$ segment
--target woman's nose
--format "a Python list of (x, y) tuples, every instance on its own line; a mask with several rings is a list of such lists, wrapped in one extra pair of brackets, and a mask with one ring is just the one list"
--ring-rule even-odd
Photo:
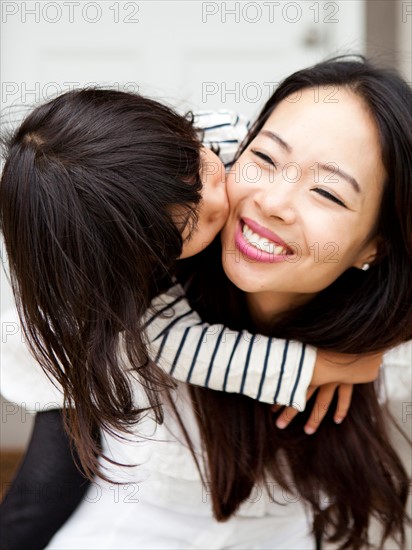
[(294, 185), (284, 179), (273, 184), (269, 187), (266, 186), (255, 193), (254, 201), (256, 206), (262, 213), (265, 217), (272, 218), (276, 218), (281, 220), (287, 224), (293, 224), (296, 218), (296, 211)]

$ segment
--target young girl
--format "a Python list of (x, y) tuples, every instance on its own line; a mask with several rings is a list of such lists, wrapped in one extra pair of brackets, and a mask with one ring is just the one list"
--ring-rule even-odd
[[(314, 377), (315, 349), (295, 342), (264, 337), (254, 338), (244, 331), (234, 333), (222, 325), (210, 326), (202, 323), (186, 301), (179, 286), (153, 300), (151, 314), (143, 317), (153, 297), (170, 286), (175, 260), (202, 251), (222, 227), (228, 213), (223, 168), (217, 156), (207, 147), (202, 148), (195, 126), (204, 131), (206, 145), (218, 145), (223, 160), (229, 164), (246, 129), (238, 119), (226, 114), (202, 114), (193, 122), (146, 98), (105, 90), (84, 90), (65, 94), (34, 110), (10, 141), (0, 191), (1, 225), (10, 261), (13, 288), (32, 352), (62, 392), (50, 392), (49, 383), (27, 364), (22, 346), (5, 346), (5, 353), (14, 354), (15, 362), (3, 358), (2, 387), (5, 396), (15, 402), (36, 403), (56, 402), (69, 410), (69, 424), (86, 474), (99, 473), (97, 460), (100, 452), (94, 433), (96, 425), (108, 431), (127, 432), (149, 407), (154, 411), (157, 421), (162, 421), (161, 404), (172, 382), (149, 358), (179, 379), (221, 390), (241, 393), (268, 402), (304, 409), (307, 387), (325, 384), (318, 396), (323, 416), (339, 382), (345, 383), (340, 388), (336, 420), (343, 420), (350, 400), (350, 383), (371, 381), (376, 375), (378, 365), (365, 358), (344, 369), (334, 366), (334, 354), (320, 356)], [(146, 392), (147, 402), (136, 408), (129, 380), (137, 375)], [(45, 509), (50, 520), (47, 535), (37, 539), (42, 545), (64, 519), (61, 513), (53, 526), (49, 506)], [(28, 396), (23, 393), (18, 369), (25, 373)], [(280, 426), (288, 424), (288, 408), (278, 420)], [(314, 413), (307, 423), (308, 431), (317, 425)], [(149, 353), (144, 330), (151, 341)], [(59, 469), (59, 476), (64, 482), (65, 474)], [(54, 480), (51, 467), (46, 472)]]

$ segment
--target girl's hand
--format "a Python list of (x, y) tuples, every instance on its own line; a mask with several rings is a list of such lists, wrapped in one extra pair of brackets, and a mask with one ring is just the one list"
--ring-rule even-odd
[[(339, 425), (346, 416), (350, 406), (353, 388), (353, 384), (374, 382), (378, 377), (383, 358), (383, 352), (370, 354), (352, 355), (333, 352), (319, 349), (310, 386), (307, 393), (308, 401), (315, 391), (320, 388), (309, 419), (304, 428), (306, 434), (312, 434), (316, 431), (326, 414), (333, 399), (336, 389), (338, 392), (338, 401), (333, 420)], [(285, 407), (276, 421), (276, 426), (281, 429), (286, 427), (300, 411), (292, 407)], [(280, 409), (280, 405), (273, 405), (271, 409), (275, 412)]]
[(355, 384), (372, 382), (378, 378), (381, 364), (383, 359), (383, 353), (363, 354), (356, 355), (344, 354), (318, 349), (317, 353), (317, 357), (310, 386), (318, 387), (326, 384), (333, 383)]
[[(350, 406), (353, 388), (353, 384), (343, 384), (329, 383), (320, 387), (310, 416), (304, 428), (305, 433), (309, 435), (315, 433), (326, 414), (332, 402), (336, 389), (338, 392), (338, 400), (334, 417), (335, 423), (340, 424), (346, 416)], [(300, 411), (292, 407), (285, 407), (279, 416), (276, 421), (276, 426), (281, 429), (285, 428)], [(314, 386), (310, 386), (307, 393), (307, 401), (319, 387)], [(280, 406), (274, 405), (272, 410), (278, 410)]]

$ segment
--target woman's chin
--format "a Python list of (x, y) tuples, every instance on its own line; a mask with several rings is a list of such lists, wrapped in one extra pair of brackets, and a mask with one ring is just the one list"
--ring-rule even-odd
[(260, 292), (264, 290), (263, 280), (251, 269), (249, 264), (244, 265), (240, 265), (241, 262), (236, 260), (232, 261), (223, 259), (223, 268), (226, 275), (231, 282), (238, 288), (244, 292), (251, 293)]

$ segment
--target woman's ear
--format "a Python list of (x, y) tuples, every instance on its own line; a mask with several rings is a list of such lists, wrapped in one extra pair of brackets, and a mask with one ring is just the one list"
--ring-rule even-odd
[(377, 236), (370, 241), (362, 250), (353, 266), (354, 267), (365, 271), (369, 269), (369, 267), (375, 263), (378, 263), (386, 254), (386, 249), (385, 244), (383, 240), (380, 236)]

